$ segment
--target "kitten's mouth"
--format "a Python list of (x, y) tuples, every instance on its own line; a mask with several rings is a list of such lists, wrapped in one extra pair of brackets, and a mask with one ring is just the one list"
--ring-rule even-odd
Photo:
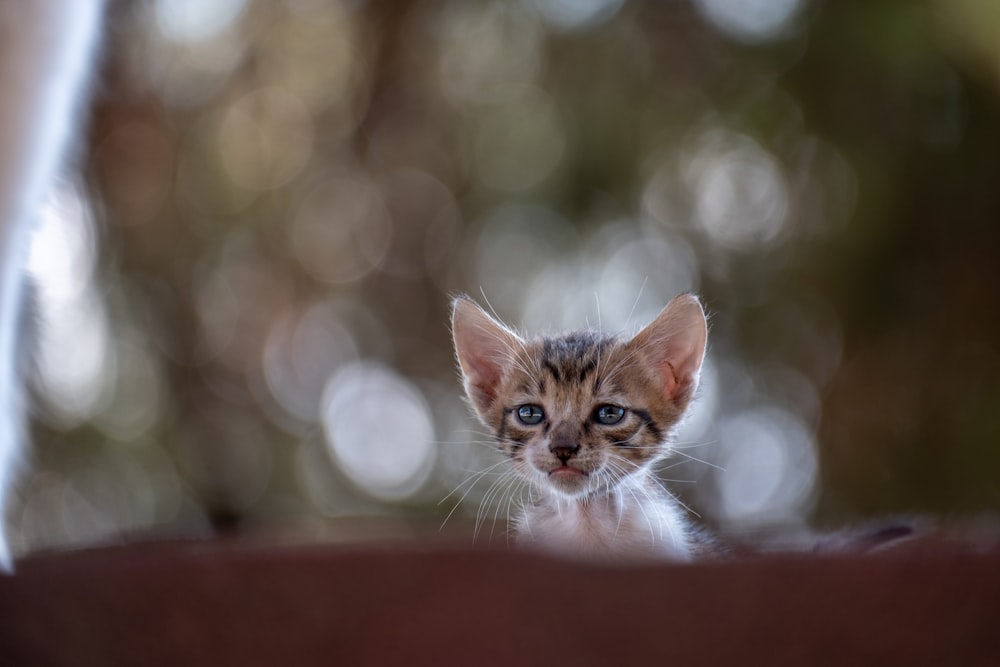
[(567, 465), (563, 465), (552, 469), (547, 473), (550, 478), (563, 478), (567, 479), (577, 477), (586, 477), (587, 473), (577, 468)]

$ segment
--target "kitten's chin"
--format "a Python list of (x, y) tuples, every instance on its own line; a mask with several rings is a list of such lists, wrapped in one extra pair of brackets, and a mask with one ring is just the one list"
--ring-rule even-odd
[(549, 484), (556, 490), (563, 494), (570, 496), (576, 496), (584, 493), (588, 490), (589, 484), (589, 475), (583, 471), (574, 467), (565, 465), (550, 470), (547, 474)]

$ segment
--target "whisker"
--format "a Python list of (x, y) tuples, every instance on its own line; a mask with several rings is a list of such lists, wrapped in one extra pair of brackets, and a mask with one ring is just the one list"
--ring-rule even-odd
[(513, 495), (513, 490), (515, 486), (524, 483), (518, 476), (513, 475), (503, 489), (498, 492), (497, 497), (501, 499), (497, 503), (497, 507), (493, 517), (490, 534), (490, 544), (495, 533), (497, 519), (499, 516), (502, 504), (502, 499), (506, 494), (509, 512), (510, 499)]
[(650, 537), (655, 543), (655, 534), (652, 523), (645, 508), (636, 495), (634, 489), (630, 484), (625, 488), (630, 494), (635, 502), (636, 505), (647, 524), (650, 533)]
[(725, 468), (716, 464), (710, 462), (693, 456), (685, 453), (684, 451), (675, 450), (677, 454), (689, 459), (719, 470), (725, 472)]
[(493, 315), (498, 321), (502, 320), (492, 305), (485, 293), (485, 291), (482, 285), (480, 285), (480, 292), (482, 296), (490, 311)]
[(463, 500), (471, 489), (481, 478), (499, 466), (509, 462), (509, 459), (503, 459), (485, 468), (476, 472), (471, 475), (464, 480), (436, 504), (440, 505), (450, 497), (460, 490), (464, 486), (471, 481), (471, 484), (469, 488), (459, 501), (459, 504)]
[(661, 485), (661, 489), (675, 502), (687, 511), (699, 519), (703, 518), (702, 515), (693, 509), (685, 503), (675, 494), (665, 487)]
[(637, 307), (639, 301), (641, 297), (649, 279), (647, 274), (647, 276), (645, 276), (635, 300), (629, 313), (626, 319), (626, 327), (627, 327)]
[(506, 474), (493, 481), (484, 496), (481, 500), (477, 511), (474, 528), (473, 541), (477, 540), (482, 527), (482, 523), (494, 496), (498, 488), (508, 479)]
[(594, 293), (598, 322), (598, 331), (603, 329), (601, 317), (601, 311), (600, 307), (599, 296), (595, 289)]
[(689, 449), (703, 447), (718, 444), (720, 440), (711, 440), (713, 441), (680, 443), (671, 443), (670, 447), (675, 450), (684, 449)]

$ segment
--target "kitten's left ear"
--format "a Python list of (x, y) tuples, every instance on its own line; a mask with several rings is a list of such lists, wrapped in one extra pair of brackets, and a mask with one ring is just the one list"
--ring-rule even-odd
[(697, 297), (690, 294), (683, 294), (674, 298), (653, 321), (638, 333), (628, 344), (644, 361), (652, 366), (658, 373), (664, 395), (680, 409), (684, 408), (697, 388), (707, 340), (707, 323), (703, 309)]

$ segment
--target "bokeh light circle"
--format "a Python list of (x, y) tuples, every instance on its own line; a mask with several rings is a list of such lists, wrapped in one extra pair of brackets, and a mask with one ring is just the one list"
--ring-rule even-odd
[(396, 372), (377, 363), (361, 361), (348, 365), (333, 377), (324, 391), (321, 418), (328, 445), (335, 461), (350, 480), (373, 496), (387, 500), (403, 499), (416, 491), (427, 478), (435, 459), (434, 432), (430, 410), (420, 391)]

